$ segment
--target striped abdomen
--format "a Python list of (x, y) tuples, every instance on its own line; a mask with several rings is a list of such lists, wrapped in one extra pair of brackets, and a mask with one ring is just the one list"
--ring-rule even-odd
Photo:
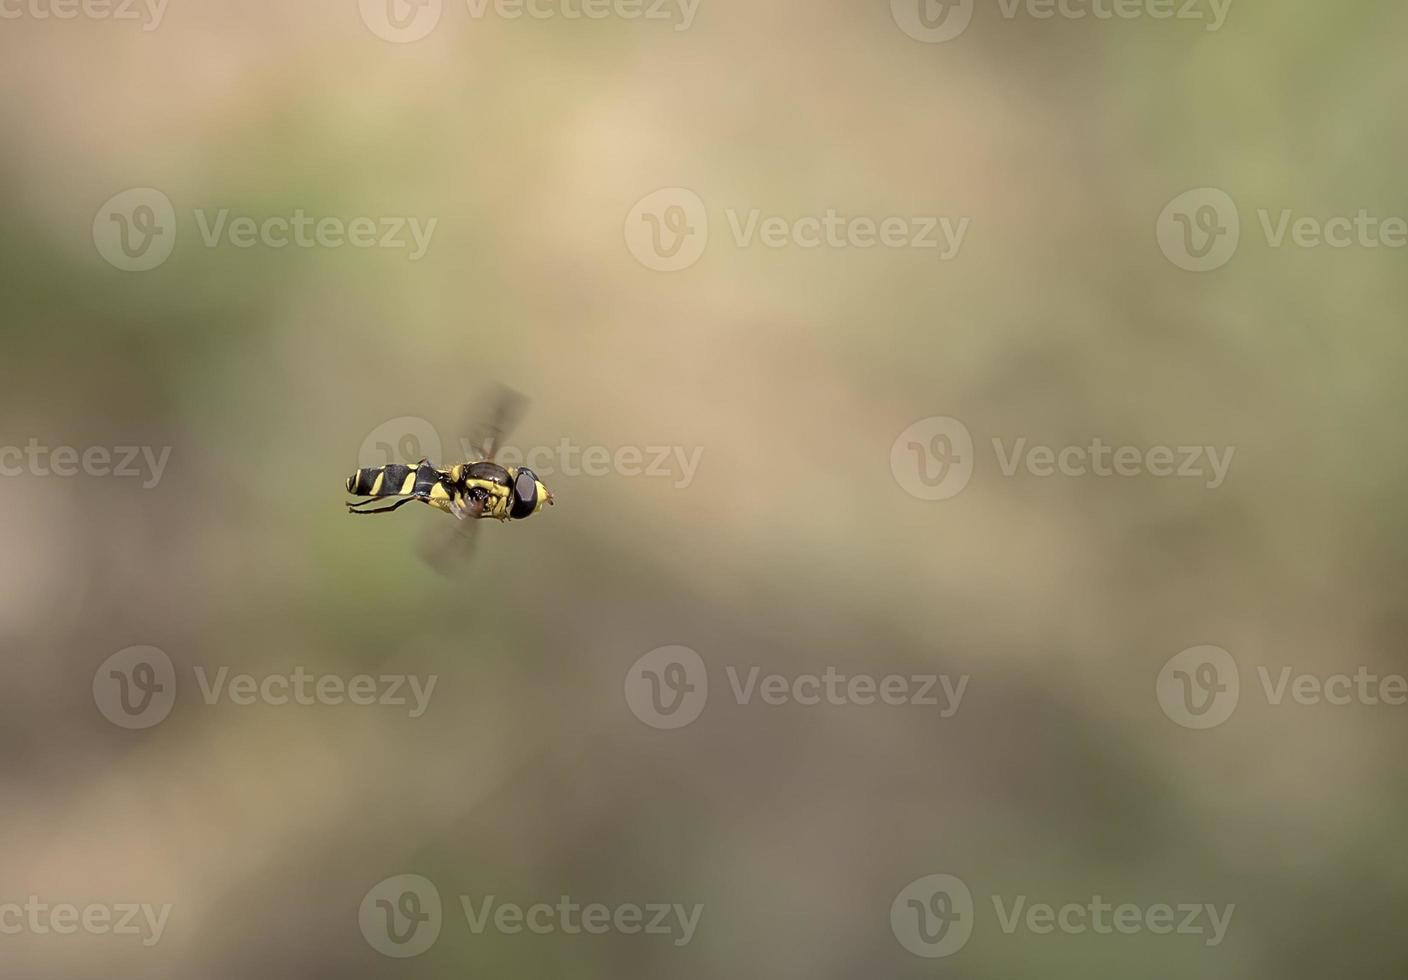
[(347, 479), (347, 491), (355, 495), (372, 497), (413, 496), (429, 498), (434, 488), (442, 482), (443, 474), (424, 460), (415, 466), (396, 464), (360, 469)]

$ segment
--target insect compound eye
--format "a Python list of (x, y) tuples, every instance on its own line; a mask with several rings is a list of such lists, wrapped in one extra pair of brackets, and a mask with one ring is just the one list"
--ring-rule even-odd
[(513, 487), (513, 499), (509, 516), (513, 519), (520, 519), (531, 515), (537, 508), (537, 477), (530, 469), (523, 468), (518, 471)]

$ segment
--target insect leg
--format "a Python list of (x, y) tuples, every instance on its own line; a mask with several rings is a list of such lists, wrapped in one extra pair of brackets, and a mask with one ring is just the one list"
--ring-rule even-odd
[(347, 503), (348, 512), (352, 514), (363, 515), (389, 513), (413, 501), (422, 499), (414, 496), (409, 496), (400, 499), (389, 506), (379, 508), (358, 510), (357, 507), (363, 507), (377, 501), (368, 501), (357, 504)]

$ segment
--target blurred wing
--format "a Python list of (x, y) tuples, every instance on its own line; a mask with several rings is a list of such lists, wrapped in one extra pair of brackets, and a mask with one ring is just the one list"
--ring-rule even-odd
[[(472, 458), (476, 453), (479, 458), (470, 461), (492, 460), (527, 409), (529, 400), (520, 393), (506, 386), (499, 386), (470, 417), (463, 430), (467, 444), (456, 449), (464, 449)], [(481, 499), (466, 502), (449, 528), (435, 528), (422, 542), (419, 553), (428, 564), (442, 574), (455, 576), (467, 568), (476, 546), (478, 521), (488, 502)]]
[(478, 454), (479, 460), (493, 460), (507, 437), (523, 416), (528, 406), (528, 399), (518, 392), (505, 386), (500, 386), (479, 410), (472, 415), (464, 429), (470, 449)]
[(423, 537), (419, 552), (424, 561), (442, 575), (451, 576), (460, 574), (467, 568), (474, 553), (479, 519), (485, 509), (486, 501), (478, 500), (466, 503), (462, 516), (445, 526), (443, 520)]

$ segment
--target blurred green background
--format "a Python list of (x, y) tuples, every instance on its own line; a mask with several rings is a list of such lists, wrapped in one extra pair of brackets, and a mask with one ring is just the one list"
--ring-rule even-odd
[[(0, 902), (169, 902), (170, 924), (154, 946), (124, 936), (0, 934), (3, 974), (16, 977), (1299, 977), (1404, 975), (1408, 868), (1402, 856), (1404, 706), (1269, 704), (1254, 672), (1404, 672), (1404, 250), (1271, 245), (1257, 214), (1405, 216), (1401, 48), (1408, 12), (1390, 3), (1232, 3), (1221, 29), (1182, 19), (1048, 19), (980, 3), (963, 35), (938, 44), (909, 37), (885, 2), (702, 0), (692, 21), (504, 17), (446, 0), (434, 30), (407, 44), (378, 35), (375, 4), (172, 1), (158, 21), (43, 18), (27, 0), (0, 20), (4, 446), (172, 447), (160, 481), (20, 472), (2, 478)], [(522, 524), (482, 527), (472, 565), (447, 579), (421, 562), (416, 545), (450, 520), (421, 506), (371, 521), (347, 517), (342, 486), (378, 426), (412, 416), (454, 445), (464, 415), (501, 381), (533, 399), (512, 444), (698, 449), (695, 477), (544, 475), (558, 505)], [(1236, 447), (1227, 481), (1002, 475), (990, 440), (1085, 446), (1096, 436), (1113, 445)], [(695, 936), (471, 933), (456, 897), (704, 905)], [(991, 898), (1236, 905), (1227, 936), (1003, 933)], [(205, 247), (195, 212), (419, 219), (437, 221), (424, 258), (387, 248)], [(968, 675), (962, 709), (947, 719), (925, 706), (739, 704), (727, 667), (781, 674)], [(203, 703), (193, 675), (225, 666), (236, 674), (437, 675), (424, 716), (387, 706)], [(728, 216), (946, 216), (970, 221), (962, 250), (768, 247), (736, 241)], [(447, 907), (439, 942), (415, 959), (384, 958), (359, 929), (358, 906), (378, 882), (405, 873), (432, 879)], [(1241, 702), (1224, 725), (1191, 731), (1165, 716), (1154, 690), (1168, 658), (1200, 643), (1226, 648), (1241, 667)], [(916, 957), (897, 941), (890, 905), (911, 881), (936, 872), (960, 876), (976, 899), (971, 941), (947, 958)], [(1191, 273), (1163, 254), (1155, 228), (1167, 203), (1202, 186), (1225, 189), (1240, 210), (1241, 245), (1220, 269)], [(948, 501), (917, 500), (890, 459), (900, 433), (930, 415), (962, 419), (976, 443), (972, 484)], [(95, 707), (94, 672), (134, 644), (164, 650), (179, 677), (171, 716), (144, 730), (119, 729)], [(708, 666), (708, 708), (676, 731), (643, 724), (623, 692), (638, 658), (669, 644), (692, 648)], [(708, 246), (687, 269), (659, 272), (633, 257), (627, 215), (658, 188), (689, 188), (707, 206)], [(93, 233), (108, 201), (129, 188), (157, 188), (175, 208), (174, 249), (150, 271), (115, 269)]]

